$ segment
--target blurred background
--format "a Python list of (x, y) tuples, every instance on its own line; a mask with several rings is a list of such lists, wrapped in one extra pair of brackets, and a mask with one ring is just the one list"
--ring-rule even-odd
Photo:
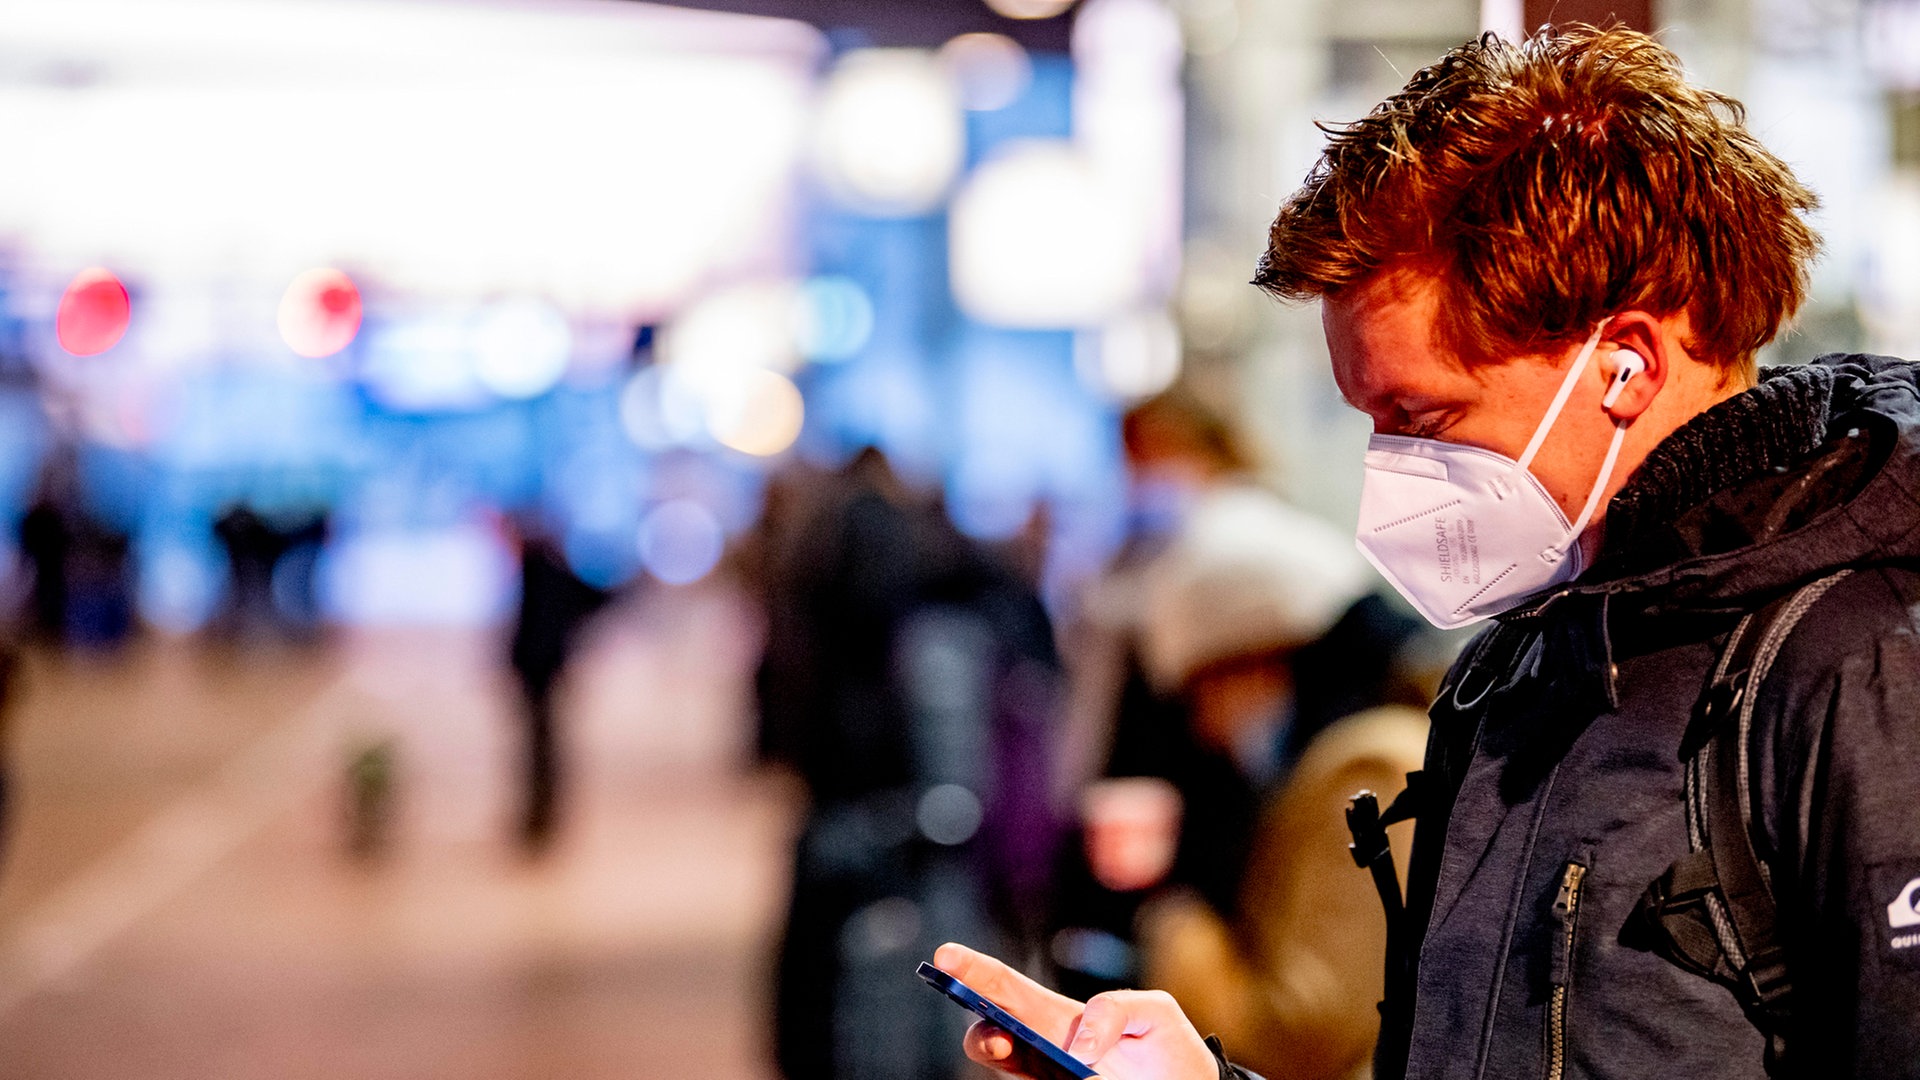
[(1318, 154), (1317, 120), (1352, 119), (1465, 37), (1581, 18), (1656, 29), (1702, 82), (1745, 100), (1753, 128), (1821, 194), (1825, 252), (1797, 330), (1770, 348), (1770, 363), (1844, 349), (1920, 354), (1920, 3), (1913, 0), (1373, 0), (723, 0), (681, 7), (621, 0), (3, 0), (0, 15), (0, 599), (6, 631), (0, 784), (0, 1077), (954, 1077), (963, 1013), (915, 985), (909, 969), (943, 939), (979, 943), (1070, 991), (1179, 979), (1209, 943), (1259, 971), (1247, 868), (1285, 857), (1264, 822), (1317, 735), (1362, 712), (1375, 764), (1418, 754), (1418, 724), (1382, 734), (1380, 705), (1415, 705), (1458, 643), (1418, 629), (1350, 550), (1366, 424), (1338, 402), (1313, 310), (1277, 306), (1246, 285), (1272, 215)]

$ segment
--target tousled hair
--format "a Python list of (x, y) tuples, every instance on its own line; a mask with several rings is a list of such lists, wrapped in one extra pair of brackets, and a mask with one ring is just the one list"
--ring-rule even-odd
[(1535, 351), (1586, 335), (1601, 318), (1627, 309), (1690, 317), (1693, 350), (1731, 376), (1752, 377), (1753, 357), (1801, 304), (1818, 238), (1803, 217), (1818, 204), (1815, 195), (1747, 130), (1739, 101), (1689, 83), (1676, 55), (1650, 37), (1631, 30), (1575, 25), (1510, 43), (1490, 33), (1453, 49), (1356, 123), (1321, 126), (1330, 138), (1318, 163), (1274, 220), (1253, 283), (1280, 297), (1299, 300), (1333, 295), (1387, 268), (1416, 264), (1432, 272), (1444, 292), (1440, 333), (1466, 357)]

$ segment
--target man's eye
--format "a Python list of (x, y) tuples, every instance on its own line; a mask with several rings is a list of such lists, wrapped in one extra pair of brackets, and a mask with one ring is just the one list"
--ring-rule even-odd
[(1442, 431), (1448, 426), (1448, 414), (1442, 410), (1429, 410), (1408, 414), (1405, 429), (1407, 434), (1413, 437), (1429, 437)]

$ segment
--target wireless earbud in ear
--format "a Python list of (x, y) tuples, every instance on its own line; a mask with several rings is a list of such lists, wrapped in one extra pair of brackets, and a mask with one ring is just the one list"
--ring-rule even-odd
[(1629, 381), (1646, 370), (1646, 362), (1636, 351), (1622, 347), (1614, 355), (1616, 373), (1602, 400), (1602, 407), (1612, 408)]

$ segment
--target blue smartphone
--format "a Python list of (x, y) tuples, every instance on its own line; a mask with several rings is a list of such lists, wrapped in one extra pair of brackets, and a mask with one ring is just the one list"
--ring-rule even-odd
[(926, 962), (921, 962), (916, 972), (921, 979), (950, 998), (1006, 1032), (1032, 1050), (1036, 1056), (1030, 1059), (1030, 1063), (1047, 1071), (1051, 1078), (1072, 1078), (1076, 1080), (1088, 1080), (1098, 1075), (1095, 1071), (1049, 1040), (1043, 1037), (974, 990), (947, 973)]

